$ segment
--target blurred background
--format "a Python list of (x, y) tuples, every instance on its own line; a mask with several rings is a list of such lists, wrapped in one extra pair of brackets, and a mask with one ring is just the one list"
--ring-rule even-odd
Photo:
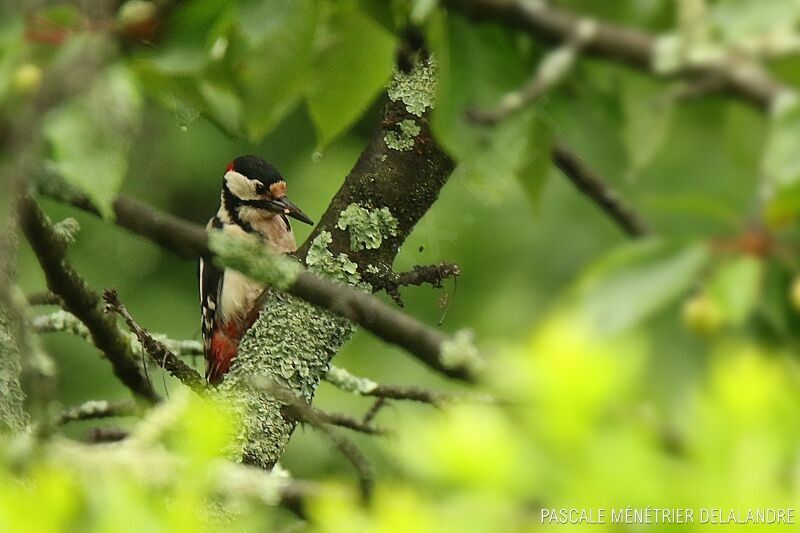
[[(411, 530), (398, 516), (415, 512), (422, 530), (444, 523), (456, 531), (538, 527), (540, 507), (711, 505), (721, 507), (791, 506), (800, 488), (798, 327), (797, 230), (800, 124), (796, 98), (800, 5), (796, 0), (562, 0), (548, 5), (659, 35), (661, 48), (678, 46), (672, 61), (700, 63), (722, 57), (759, 63), (787, 90), (767, 111), (719, 90), (683, 98), (689, 80), (577, 54), (553, 88), (494, 127), (469, 121), (469, 110), (493, 108), (508, 93), (523, 87), (554, 48), (553, 42), (490, 20), (477, 22), (434, 1), (192, 0), (170, 5), (133, 0), (124, 3), (90, 2), (7, 2), (0, 13), (0, 118), (7, 128), (56, 74), (95, 52), (101, 66), (40, 119), (42, 166), (82, 188), (101, 206), (120, 192), (202, 225), (216, 211), (223, 170), (236, 155), (260, 154), (287, 177), (290, 198), (317, 221), (376, 128), (397, 52), (410, 25), (418, 29), (438, 64), (439, 85), (433, 132), (458, 163), (456, 172), (401, 250), (395, 270), (444, 261), (458, 263), (463, 275), (441, 288), (404, 288), (405, 311), (448, 332), (470, 328), (487, 360), (487, 376), (479, 390), (490, 392), (511, 406), (459, 406), (448, 412), (396, 402), (376, 420), (398, 433), (392, 440), (353, 436), (376, 466), (380, 502), (369, 512), (334, 498), (315, 507), (320, 525)], [(73, 216), (82, 227), (68, 257), (93, 288), (115, 287), (142, 326), (177, 339), (199, 339), (197, 266), (93, 216), (42, 196), (41, 205), (54, 221)], [(64, 332), (42, 337), (58, 368), (57, 400), (63, 405), (130, 396), (92, 346)], [(462, 391), (403, 353), (360, 330), (335, 359), (337, 365), (377, 381)], [(652, 236), (632, 240), (550, 162), (550, 146), (558, 138), (648, 223)], [(319, 432), (298, 428), (281, 463), (297, 478), (353, 484), (351, 469)], [(321, 384), (315, 405), (331, 410), (362, 414), (372, 402)], [(22, 243), (18, 257), (19, 285), (26, 294), (47, 287), (33, 253)], [(177, 394), (181, 384), (152, 368), (155, 388)], [(63, 433), (78, 440), (101, 421), (67, 425)], [(295, 224), (300, 243), (310, 230)], [(108, 421), (127, 428), (135, 419)]]

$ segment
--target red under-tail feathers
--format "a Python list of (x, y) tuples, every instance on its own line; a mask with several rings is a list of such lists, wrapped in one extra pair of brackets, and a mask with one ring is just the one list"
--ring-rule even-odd
[(259, 316), (258, 307), (249, 313), (244, 322), (233, 320), (221, 325), (212, 335), (211, 346), (206, 371), (206, 378), (209, 384), (218, 385), (229, 370), (233, 360), (237, 355), (240, 342), (246, 332), (255, 322)]

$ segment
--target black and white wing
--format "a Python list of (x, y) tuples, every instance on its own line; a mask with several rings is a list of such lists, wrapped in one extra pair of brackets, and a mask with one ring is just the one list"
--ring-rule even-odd
[[(209, 360), (212, 340), (218, 324), (217, 315), (221, 302), (221, 294), (224, 278), (224, 271), (216, 266), (212, 261), (201, 257), (199, 265), (199, 283), (201, 311), (201, 327), (205, 357)], [(222, 222), (215, 216), (209, 223), (210, 228), (222, 228)]]

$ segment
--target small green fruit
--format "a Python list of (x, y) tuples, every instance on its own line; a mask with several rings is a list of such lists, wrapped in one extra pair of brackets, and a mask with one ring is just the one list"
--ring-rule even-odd
[(792, 306), (795, 311), (800, 312), (800, 276), (796, 276), (792, 281), (789, 291), (789, 296), (790, 302)]
[(18, 93), (25, 94), (32, 94), (38, 89), (41, 84), (43, 75), (42, 70), (37, 66), (31, 63), (26, 63), (19, 66), (14, 72), (12, 78), (12, 86)]
[(691, 331), (696, 334), (703, 336), (711, 336), (718, 332), (723, 324), (724, 318), (720, 309), (716, 303), (706, 294), (700, 293), (689, 298), (684, 304), (682, 311), (682, 317), (684, 325)]
[(117, 16), (118, 22), (124, 27), (131, 27), (150, 22), (156, 15), (156, 6), (153, 2), (145, 0), (129, 0), (122, 5), (119, 10)]

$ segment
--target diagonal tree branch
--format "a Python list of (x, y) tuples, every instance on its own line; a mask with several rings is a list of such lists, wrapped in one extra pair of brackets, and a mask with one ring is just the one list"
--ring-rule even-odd
[[(451, 339), (438, 330), (434, 329), (364, 293), (347, 286), (333, 283), (308, 272), (301, 272), (294, 283), (286, 289), (288, 293), (355, 322), (382, 339), (401, 346), (431, 367), (451, 377), (462, 379), (471, 379), (471, 370), (463, 365), (450, 366), (441, 363), (442, 345)], [(117, 224), (138, 234), (184, 257), (213, 256), (212, 251), (208, 247), (208, 235), (204, 228), (158, 210), (134, 199), (120, 198), (114, 204)], [(70, 196), (65, 201), (90, 212), (97, 212), (85, 198)], [(410, 274), (399, 278), (413, 284), (422, 278)], [(452, 269), (445, 268), (446, 274), (454, 273)], [(54, 195), (59, 194), (53, 190), (44, 192)], [(343, 232), (345, 240), (348, 234)]]
[(778, 96), (788, 89), (757, 64), (738, 58), (707, 64), (685, 64), (673, 71), (662, 74), (655, 69), (658, 47), (657, 37), (637, 29), (621, 26), (580, 15), (553, 6), (542, 0), (445, 0), (445, 5), (454, 10), (460, 11), (475, 20), (493, 20), (529, 33), (536, 38), (556, 43), (565, 43), (575, 35), (581, 25), (591, 21), (594, 26), (594, 34), (583, 42), (583, 52), (588, 55), (621, 63), (653, 75), (718, 80), (720, 89), (763, 110), (768, 109)]
[(650, 232), (647, 226), (636, 212), (622, 200), (620, 196), (591, 169), (573, 152), (563, 144), (557, 142), (554, 147), (552, 156), (556, 165), (578, 190), (585, 195), (602, 210), (621, 228), (631, 237), (642, 237), (648, 235)]
[(203, 394), (207, 389), (206, 383), (200, 374), (179, 358), (162, 343), (154, 338), (135, 321), (119, 298), (117, 292), (113, 290), (105, 290), (103, 296), (105, 303), (105, 311), (119, 314), (125, 321), (132, 333), (134, 333), (145, 350), (157, 364), (198, 394)]
[(23, 196), (18, 205), (20, 225), (38, 260), (45, 274), (49, 289), (63, 300), (65, 308), (81, 320), (90, 331), (93, 343), (101, 350), (112, 365), (115, 375), (138, 397), (152, 403), (159, 401), (160, 397), (156, 394), (130, 350), (125, 338), (120, 332), (114, 319), (104, 313), (101, 299), (78, 274), (67, 259), (65, 244), (56, 232), (52, 224), (31, 197)]

